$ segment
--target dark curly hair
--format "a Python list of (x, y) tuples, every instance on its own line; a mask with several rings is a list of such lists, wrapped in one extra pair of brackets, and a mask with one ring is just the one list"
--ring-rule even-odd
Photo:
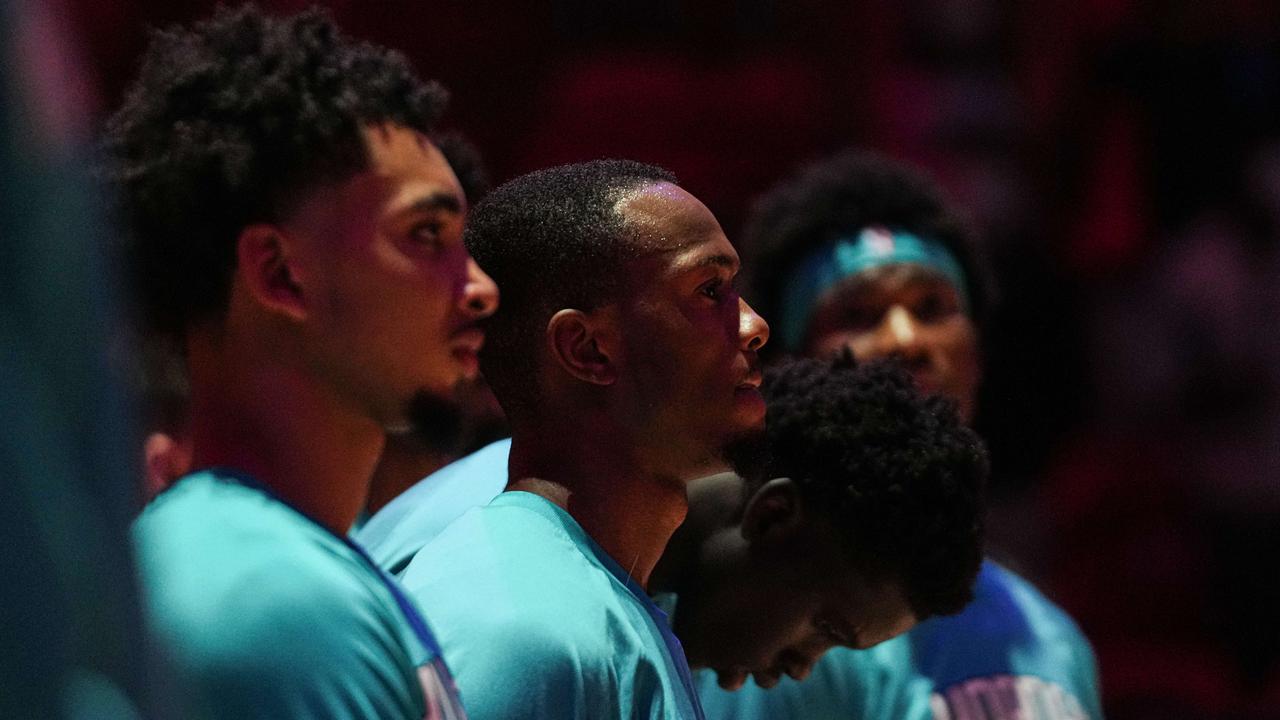
[(820, 245), (877, 224), (898, 228), (941, 243), (954, 255), (966, 276), (970, 318), (982, 328), (994, 293), (991, 276), (983, 258), (977, 252), (972, 233), (929, 178), (918, 171), (880, 155), (866, 151), (848, 150), (827, 159), (813, 163), (758, 198), (749, 214), (742, 241), (748, 298), (765, 319), (780, 317), (781, 291), (795, 264)]
[(491, 188), (488, 169), (478, 148), (464, 135), (456, 130), (434, 134), (431, 138), (456, 175), (468, 203), (473, 205), (483, 199)]
[(891, 362), (857, 363), (848, 352), (827, 360), (797, 359), (771, 370), (766, 376), (767, 432), (770, 457), (768, 477), (789, 477), (796, 481), (807, 506), (826, 513), (843, 534), (854, 565), (872, 578), (899, 582), (917, 618), (959, 612), (972, 597), (972, 586), (982, 561), (982, 497), (988, 470), (987, 454), (979, 437), (961, 423), (952, 403), (938, 396), (921, 397), (908, 374)]
[(119, 111), (108, 121), (104, 144), (110, 163), (106, 175), (119, 186), (123, 215), (130, 227), (128, 252), (143, 315), (152, 330), (179, 335), (193, 323), (215, 318), (225, 311), (235, 260), (235, 240), (242, 227), (257, 222), (280, 222), (308, 189), (352, 176), (367, 167), (368, 157), (361, 129), (368, 124), (390, 123), (429, 134), (448, 98), (441, 86), (418, 79), (401, 53), (344, 37), (323, 11), (315, 8), (288, 18), (270, 18), (250, 4), (236, 9), (219, 8), (212, 17), (189, 28), (176, 27), (154, 32), (138, 76)]
[(465, 232), (465, 243), (473, 258), (501, 289), (502, 303), (486, 324), (486, 341), (480, 357), (483, 374), (509, 416), (535, 404), (535, 360), (548, 318), (563, 307), (588, 311), (610, 301), (622, 283), (624, 261), (639, 254), (638, 237), (615, 207), (626, 192), (655, 182), (677, 183), (673, 174), (662, 168), (625, 160), (599, 160), (544, 169), (513, 179), (495, 189), (472, 210)]

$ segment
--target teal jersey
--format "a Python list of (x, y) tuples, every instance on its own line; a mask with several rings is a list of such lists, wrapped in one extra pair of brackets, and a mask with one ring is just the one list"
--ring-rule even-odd
[(803, 683), (784, 678), (775, 688), (766, 691), (750, 682), (737, 692), (727, 692), (717, 687), (713, 672), (699, 673), (698, 688), (708, 718), (714, 720), (779, 718), (897, 720), (1078, 720), (1102, 718), (1096, 668), (1091, 648), (1072, 620), (1026, 581), (992, 561), (985, 562), (976, 583), (974, 601), (956, 616), (930, 619), (907, 634), (865, 651), (836, 649), (823, 656)]
[(188, 476), (157, 498), (135, 522), (134, 535), (146, 606), (157, 638), (178, 679), (185, 705), (183, 717), (238, 718), (401, 718), (414, 720), (463, 717), (456, 693), (435, 642), (407, 597), (358, 547), (284, 504), (248, 477), (212, 469)]
[(486, 505), (505, 489), (508, 477), (507, 465), (511, 442), (508, 438), (493, 443), (438, 470), (400, 494), (353, 531), (353, 536), (381, 568), (397, 576), (401, 574), (418, 551), (449, 524), (471, 508)]
[(676, 718), (690, 720), (702, 718), (685, 657), (664, 615), (618, 564), (597, 546), (567, 512), (536, 494), (505, 491), (487, 505), (469, 510), (423, 546), (400, 577), (431, 621), (472, 719), (529, 718), (603, 720)]

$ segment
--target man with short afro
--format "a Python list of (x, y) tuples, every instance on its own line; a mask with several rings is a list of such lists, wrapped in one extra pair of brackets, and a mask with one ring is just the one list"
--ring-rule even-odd
[(136, 82), (107, 127), (108, 177), (115, 183), (128, 227), (130, 266), (147, 332), (173, 339), (186, 362), (191, 469), (151, 502), (134, 526), (142, 589), (155, 637), (175, 669), (181, 716), (213, 718), (459, 718), (464, 712), (433, 635), (404, 592), (347, 538), (388, 431), (402, 428), (421, 397), (447, 397), (458, 383), (476, 375), (483, 334), (476, 324), (495, 309), (497, 289), (470, 259), (461, 240), (466, 201), (461, 185), (430, 135), (446, 100), (442, 88), (418, 79), (400, 54), (344, 37), (318, 9), (279, 19), (247, 6), (219, 10), (207, 21), (154, 33)]
[(660, 167), (623, 160), (605, 160), (564, 166), (518, 177), (484, 200), (483, 211), (473, 214), (467, 233), (468, 250), (495, 280), (501, 282), (506, 303), (487, 323), (489, 342), (484, 350), (485, 376), (510, 418), (539, 403), (537, 387), (527, 381), (534, 374), (541, 328), (556, 308), (569, 307), (591, 310), (615, 299), (625, 284), (625, 263), (643, 253), (643, 236), (614, 209), (617, 203), (640, 185), (677, 182), (673, 174)]

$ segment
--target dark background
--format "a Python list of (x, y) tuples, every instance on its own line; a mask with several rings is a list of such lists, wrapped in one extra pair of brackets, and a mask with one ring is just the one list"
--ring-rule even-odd
[[(1280, 717), (1280, 284), (1280, 3), (1264, 0), (1019, 0), (741, 0), (509, 3), (475, 0), (326, 2), (348, 33), (398, 48), (454, 93), (447, 125), (463, 131), (482, 149), (495, 182), (550, 164), (618, 155), (665, 165), (714, 210), (733, 239), (753, 197), (810, 160), (854, 144), (875, 148), (927, 167), (973, 218), (997, 273), (1002, 302), (988, 332), (988, 361), (980, 424), (994, 457), (992, 552), (1032, 578), (1077, 618), (1098, 652), (1109, 718)], [(67, 83), (83, 96), (92, 124), (99, 125), (133, 75), (149, 27), (207, 15), (214, 4), (189, 0), (60, 0), (48, 6), (78, 40), (80, 72)], [(304, 2), (262, 2), (280, 13), (302, 8)]]

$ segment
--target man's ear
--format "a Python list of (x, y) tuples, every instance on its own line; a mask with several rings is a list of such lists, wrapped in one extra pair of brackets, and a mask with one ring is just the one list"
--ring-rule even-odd
[(546, 335), (551, 353), (560, 366), (573, 377), (588, 383), (604, 386), (613, 384), (617, 380), (616, 351), (616, 314), (608, 306), (589, 313), (573, 309), (561, 309), (548, 320)]
[(173, 435), (162, 432), (153, 432), (145, 438), (143, 447), (144, 487), (147, 499), (152, 498), (191, 470), (192, 462), (192, 449), (189, 441), (182, 441)]
[(256, 224), (245, 227), (237, 239), (237, 272), (247, 292), (254, 301), (269, 312), (281, 314), (295, 321), (305, 320), (308, 312), (302, 288), (298, 281), (295, 265), (296, 260), (290, 238), (277, 226), (266, 224)]
[(748, 501), (741, 524), (743, 537), (752, 545), (782, 543), (794, 537), (803, 524), (805, 511), (803, 501), (796, 483), (789, 478), (776, 478), (764, 484)]

